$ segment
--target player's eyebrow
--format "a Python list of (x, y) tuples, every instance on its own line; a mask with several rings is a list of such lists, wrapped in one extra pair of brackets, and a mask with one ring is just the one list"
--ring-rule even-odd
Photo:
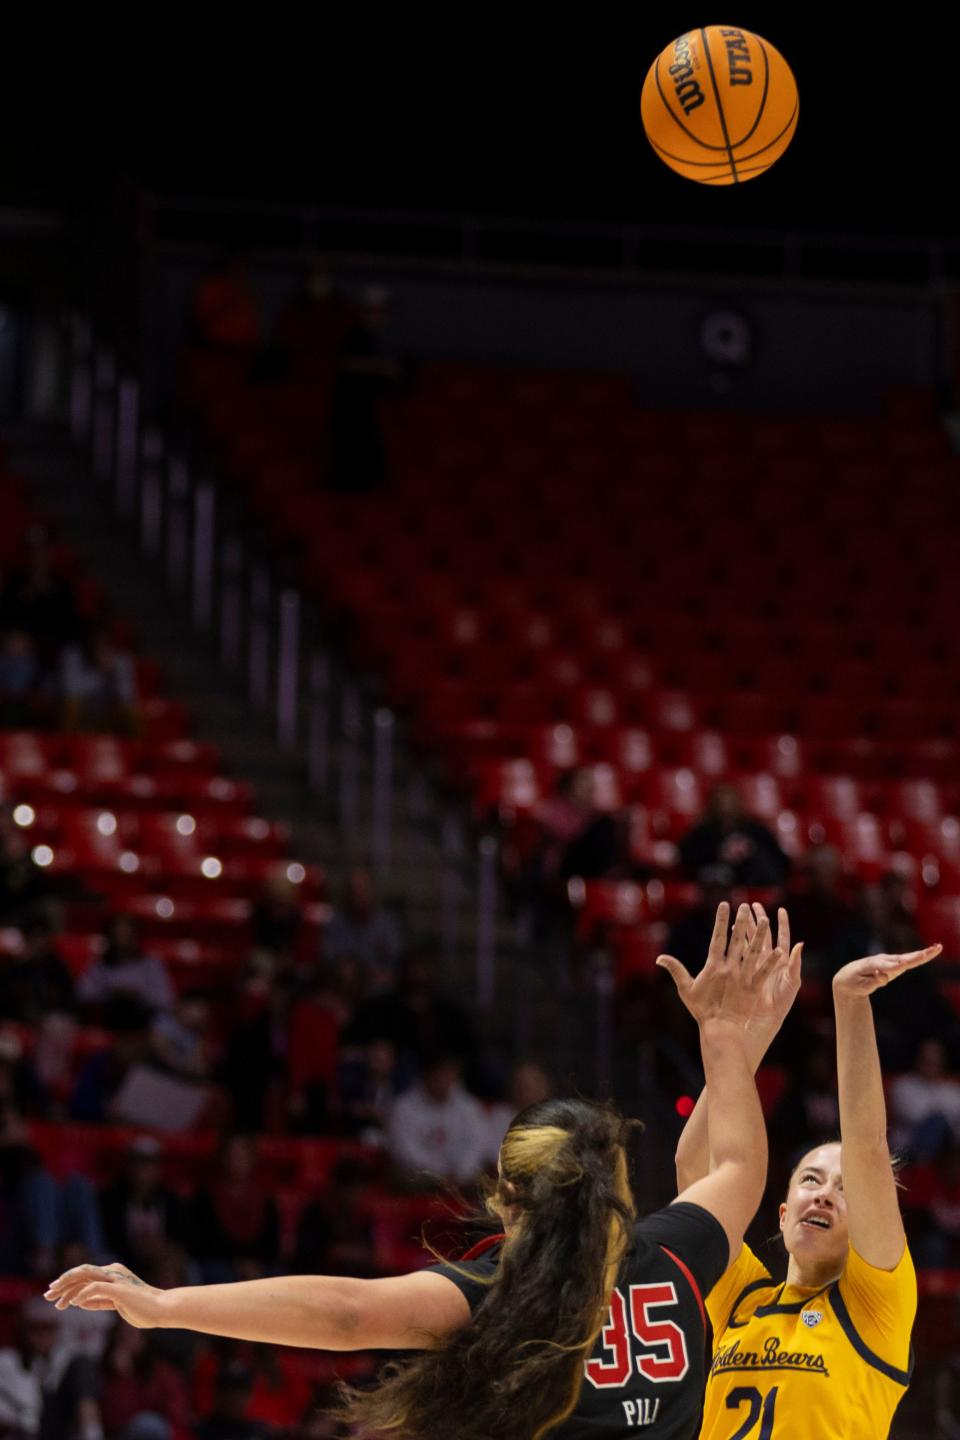
[(800, 1168), (800, 1175), (813, 1174), (822, 1180), (824, 1173), (819, 1167), (812, 1165), (805, 1165)]

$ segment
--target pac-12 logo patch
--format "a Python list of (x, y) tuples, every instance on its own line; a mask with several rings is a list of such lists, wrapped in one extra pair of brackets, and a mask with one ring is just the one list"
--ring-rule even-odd
[(818, 1310), (806, 1310), (802, 1312), (802, 1320), (807, 1327), (813, 1328), (819, 1324), (823, 1318), (823, 1312)]

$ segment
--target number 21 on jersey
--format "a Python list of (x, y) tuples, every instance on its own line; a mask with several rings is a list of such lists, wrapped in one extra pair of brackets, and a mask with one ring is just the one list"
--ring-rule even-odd
[(585, 1365), (586, 1379), (597, 1389), (624, 1387), (632, 1377), (634, 1361), (631, 1333), (642, 1348), (636, 1356), (636, 1370), (653, 1384), (683, 1380), (689, 1370), (689, 1358), (685, 1333), (675, 1321), (656, 1317), (661, 1308), (678, 1305), (676, 1290), (672, 1282), (661, 1283), (631, 1285), (626, 1297), (619, 1288), (612, 1291), (609, 1320), (599, 1337), (607, 1355), (589, 1359)]
[(744, 1406), (748, 1406), (748, 1412), (744, 1421), (728, 1440), (753, 1440), (755, 1427), (759, 1425), (756, 1440), (771, 1440), (773, 1430), (775, 1406), (779, 1387), (773, 1387), (764, 1397), (757, 1388), (744, 1386), (733, 1389), (726, 1399), (727, 1409), (739, 1410)]

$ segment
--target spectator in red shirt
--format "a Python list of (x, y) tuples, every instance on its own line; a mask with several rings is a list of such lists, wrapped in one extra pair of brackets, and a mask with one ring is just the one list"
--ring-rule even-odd
[(178, 1369), (158, 1351), (151, 1332), (118, 1322), (113, 1329), (102, 1364), (100, 1406), (106, 1437), (121, 1437), (130, 1425), (145, 1412), (163, 1417), (175, 1432), (188, 1429), (192, 1419), (187, 1387)]
[(249, 266), (246, 256), (234, 254), (224, 258), (218, 269), (200, 281), (193, 298), (192, 317), (195, 342), (206, 349), (251, 356), (259, 344), (261, 336), (261, 322), (258, 303), (250, 283)]
[(207, 1283), (260, 1278), (276, 1265), (279, 1255), (280, 1235), (279, 1216), (275, 1200), (256, 1174), (257, 1160), (256, 1141), (251, 1137), (235, 1135), (225, 1139), (219, 1149), (213, 1180), (198, 1191), (194, 1204), (192, 1253), (196, 1256)]

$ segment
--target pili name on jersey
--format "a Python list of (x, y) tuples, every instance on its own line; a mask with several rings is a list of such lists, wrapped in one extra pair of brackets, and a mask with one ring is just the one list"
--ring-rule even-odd
[(636, 1400), (626, 1400), (622, 1401), (626, 1422), (630, 1427), (645, 1427), (656, 1422), (661, 1403), (660, 1399), (640, 1398)]

